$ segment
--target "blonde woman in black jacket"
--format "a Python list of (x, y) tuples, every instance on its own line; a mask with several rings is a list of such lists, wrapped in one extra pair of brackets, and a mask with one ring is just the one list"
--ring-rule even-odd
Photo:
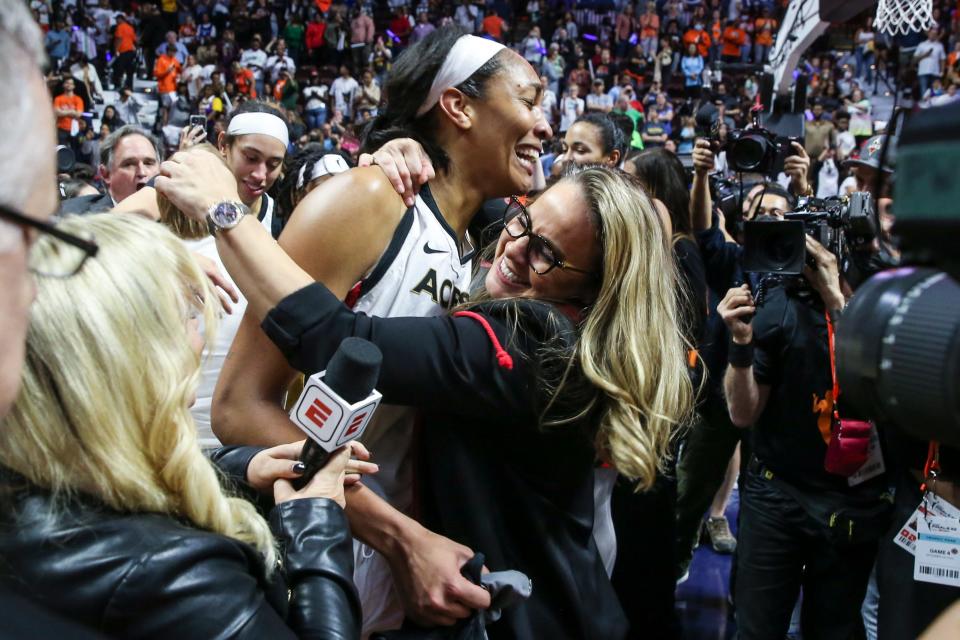
[[(304, 488), (296, 492), (287, 479), (296, 478), (297, 443), (264, 450), (240, 447), (219, 452), (216, 461), (244, 490), (270, 493), (276, 502), (268, 523), (250, 502), (224, 491), (217, 469), (201, 453), (189, 407), (195, 396), (203, 341), (214, 331), (216, 298), (205, 276), (180, 241), (160, 225), (134, 214), (101, 214), (62, 220), (57, 229), (95, 237), (100, 250), (70, 279), (37, 276), (37, 298), (33, 305), (21, 393), (0, 428), (0, 584), (62, 616), (109, 635), (127, 638), (359, 638), (359, 606), (352, 580), (352, 542), (342, 507), (344, 473), (375, 470), (369, 464), (349, 460), (350, 450), (344, 450)], [(77, 249), (45, 234), (31, 248), (30, 264), (37, 272), (61, 272), (76, 257)], [(353, 453), (367, 457), (361, 446)]]

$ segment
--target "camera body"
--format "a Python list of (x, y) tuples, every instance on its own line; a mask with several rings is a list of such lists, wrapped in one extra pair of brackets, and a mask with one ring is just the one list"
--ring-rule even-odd
[(869, 244), (877, 235), (876, 217), (872, 195), (868, 192), (856, 192), (848, 196), (839, 196), (823, 199), (803, 197), (795, 211), (786, 213), (783, 220), (772, 216), (762, 216), (744, 223), (743, 271), (788, 276), (798, 276), (802, 274), (804, 264), (809, 264), (806, 254), (804, 235), (811, 236), (836, 256), (841, 270), (846, 271), (850, 253)]
[(725, 144), (721, 150), (725, 150), (728, 164), (733, 171), (759, 173), (769, 176), (775, 176), (783, 169), (785, 159), (792, 154), (791, 142), (799, 142), (798, 138), (777, 135), (765, 128), (758, 126), (731, 131)]

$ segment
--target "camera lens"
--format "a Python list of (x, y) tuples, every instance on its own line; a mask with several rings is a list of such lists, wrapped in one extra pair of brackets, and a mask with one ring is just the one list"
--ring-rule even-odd
[(729, 153), (730, 157), (731, 163), (736, 169), (743, 171), (749, 171), (757, 169), (763, 161), (766, 154), (769, 143), (764, 137), (752, 134), (747, 134), (742, 137), (733, 144)]
[(960, 446), (960, 314), (960, 285), (946, 274), (929, 269), (904, 268), (884, 272), (873, 277), (860, 287), (838, 323), (836, 346), (838, 379), (843, 393), (842, 399), (866, 414), (891, 420), (917, 438), (939, 440)]

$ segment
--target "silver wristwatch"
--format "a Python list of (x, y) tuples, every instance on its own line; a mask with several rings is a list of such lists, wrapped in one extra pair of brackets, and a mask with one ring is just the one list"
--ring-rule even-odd
[(212, 205), (209, 209), (207, 215), (207, 223), (211, 234), (215, 234), (220, 231), (230, 229), (238, 225), (243, 216), (250, 213), (250, 208), (238, 201), (222, 201)]

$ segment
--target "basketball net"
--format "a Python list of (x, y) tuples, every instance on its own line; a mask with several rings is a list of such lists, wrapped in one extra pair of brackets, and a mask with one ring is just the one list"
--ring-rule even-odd
[(924, 32), (935, 24), (932, 14), (932, 0), (880, 0), (876, 15), (875, 24), (877, 30), (890, 36), (903, 35), (913, 32)]

